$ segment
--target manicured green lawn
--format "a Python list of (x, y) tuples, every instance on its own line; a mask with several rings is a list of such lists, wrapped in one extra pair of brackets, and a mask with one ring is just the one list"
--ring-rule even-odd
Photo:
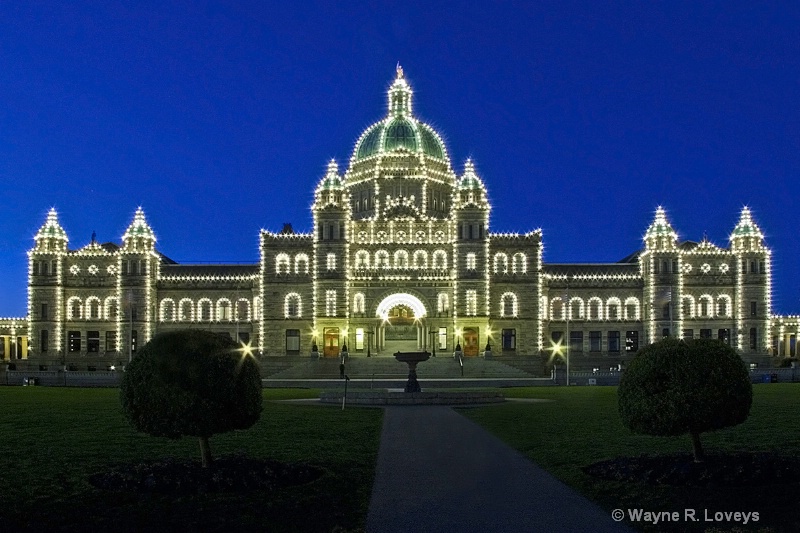
[(199, 457), (198, 439), (186, 438), (177, 441), (136, 433), (122, 416), (118, 389), (68, 389), (37, 387), (1, 387), (0, 441), (4, 454), (0, 477), (0, 531), (15, 531), (24, 528), (40, 531), (153, 531), (158, 530), (205, 531), (306, 531), (357, 530), (364, 527), (377, 457), (383, 410), (352, 408), (342, 411), (336, 407), (277, 403), (268, 400), (318, 397), (318, 390), (264, 390), (265, 402), (261, 420), (250, 430), (218, 435), (210, 440), (214, 455), (242, 452), (255, 457), (272, 458), (286, 462), (305, 461), (324, 468), (324, 476), (313, 483), (272, 493), (224, 494), (176, 497), (103, 492), (88, 484), (87, 477), (116, 463), (171, 457)]
[[(799, 484), (750, 488), (687, 488), (657, 487), (641, 484), (602, 481), (583, 474), (581, 467), (607, 458), (665, 452), (692, 452), (689, 437), (662, 438), (634, 435), (622, 425), (618, 416), (616, 387), (541, 388), (505, 389), (506, 397), (543, 398), (555, 401), (547, 403), (507, 404), (460, 410), (464, 415), (474, 420), (565, 482), (608, 509), (642, 508), (655, 511), (682, 511), (687, 508), (713, 511), (758, 511), (761, 519), (743, 530), (782, 531), (800, 531)], [(754, 386), (754, 402), (748, 421), (737, 427), (702, 435), (707, 453), (721, 450), (768, 450), (796, 456), (800, 450), (800, 384), (771, 384)], [(693, 526), (682, 522), (670, 529), (670, 524), (659, 524), (654, 530), (685, 530)], [(697, 523), (696, 531), (714, 525)], [(735, 524), (723, 524), (726, 531)]]

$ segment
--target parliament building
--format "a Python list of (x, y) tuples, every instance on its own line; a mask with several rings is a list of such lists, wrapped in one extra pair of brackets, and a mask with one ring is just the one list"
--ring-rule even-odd
[(344, 173), (333, 161), (313, 192), (313, 230), (299, 234), (288, 225), (276, 232), (261, 230), (258, 262), (242, 265), (186, 265), (173, 262), (156, 247), (156, 236), (140, 207), (119, 243), (92, 243), (73, 250), (54, 210), (49, 213), (29, 252), (28, 317), (0, 319), (0, 352), (4, 359), (32, 368), (80, 370), (103, 369), (124, 364), (157, 332), (190, 327), (231, 335), (262, 357), (284, 355), (337, 357), (346, 345), (350, 355), (385, 354), (401, 348), (452, 353), (458, 345), (466, 356), (480, 356), (489, 348), (493, 356), (569, 357), (573, 360), (622, 362), (642, 346), (667, 336), (721, 339), (751, 360), (795, 355), (798, 318), (771, 316), (771, 257), (763, 235), (747, 207), (731, 219), (730, 245), (722, 248), (707, 241), (680, 241), (661, 207), (644, 233), (643, 247), (617, 263), (543, 264), (541, 231), (502, 233), (490, 229), (490, 207), (484, 182), (469, 159), (457, 175), (440, 134), (414, 116), (411, 89), (400, 68), (388, 91), (388, 114), (361, 134)]

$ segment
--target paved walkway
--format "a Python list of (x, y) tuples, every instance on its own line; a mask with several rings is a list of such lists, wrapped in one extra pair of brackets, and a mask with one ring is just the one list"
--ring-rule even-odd
[(482, 533), (503, 532), (630, 532), (627, 528), (614, 522), (608, 513), (555, 478), (479, 426), (447, 406), (399, 406), (386, 408), (375, 478), (366, 527), (368, 533), (399, 532), (478, 532)]

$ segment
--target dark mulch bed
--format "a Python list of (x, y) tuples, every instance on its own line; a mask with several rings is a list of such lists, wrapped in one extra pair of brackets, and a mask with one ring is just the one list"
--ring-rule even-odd
[(759, 486), (800, 482), (800, 459), (766, 452), (752, 453), (741, 452), (729, 454), (709, 454), (705, 463), (694, 463), (692, 454), (669, 454), (653, 456), (620, 457), (595, 463), (582, 469), (586, 474), (608, 480), (635, 482), (641, 482), (653, 485), (734, 487), (739, 486)]
[(147, 462), (120, 464), (108, 471), (91, 475), (88, 481), (94, 486), (105, 490), (150, 493), (191, 494), (221, 492), (245, 492), (257, 490), (272, 490), (284, 487), (308, 483), (321, 477), (324, 472), (321, 468), (302, 463), (289, 464), (271, 460), (249, 458), (244, 456), (224, 456), (216, 459), (209, 468), (202, 468), (199, 460), (171, 458)]

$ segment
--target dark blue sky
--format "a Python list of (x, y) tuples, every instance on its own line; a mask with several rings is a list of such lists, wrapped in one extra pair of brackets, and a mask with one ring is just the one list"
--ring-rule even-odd
[(415, 112), (443, 135), (458, 174), (466, 158), (472, 157), (493, 201), (491, 228), (498, 232), (543, 229), (547, 262), (612, 262), (638, 249), (656, 206), (663, 205), (682, 240), (707, 238), (725, 247), (743, 204), (751, 207), (774, 252), (774, 311), (800, 314), (800, 243), (798, 225), (800, 183), (800, 4), (755, 6), (752, 2), (577, 2), (332, 2), (230, 3), (98, 2), (88, 6), (79, 1), (61, 3), (3, 2), (0, 6), (0, 249), (0, 316), (23, 316), (26, 308), (26, 253), (50, 206), (57, 208), (73, 249), (87, 244), (95, 230), (100, 241), (119, 241), (137, 206), (143, 206), (164, 254), (178, 261), (256, 262), (258, 229), (280, 229), (283, 221), (308, 231), (312, 192), (331, 157), (346, 167), (354, 142), (365, 128), (385, 115), (386, 90), (399, 60), (415, 92)]

